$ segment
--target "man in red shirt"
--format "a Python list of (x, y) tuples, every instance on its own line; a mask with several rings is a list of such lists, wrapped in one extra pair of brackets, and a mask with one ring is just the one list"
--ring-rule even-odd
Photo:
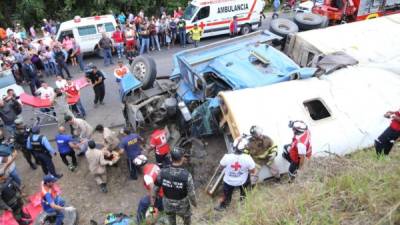
[(391, 119), (391, 123), (389, 127), (375, 140), (375, 146), (376, 152), (379, 158), (382, 154), (382, 150), (384, 155), (388, 155), (391, 150), (393, 146), (395, 141), (400, 137), (400, 109), (397, 111), (389, 111), (384, 114), (385, 119), (386, 118)]
[[(142, 224), (145, 219), (147, 220), (147, 213), (151, 213), (153, 215), (150, 217), (157, 217), (158, 211), (163, 211), (162, 196), (163, 198), (163, 191), (161, 188), (154, 200), (152, 196), (154, 184), (161, 170), (156, 164), (152, 163), (147, 163), (147, 158), (143, 157), (137, 157), (137, 161), (135, 158), (135, 163), (142, 164), (136, 166), (142, 166), (143, 178), (144, 182), (144, 186), (148, 193), (143, 197), (141, 199), (138, 206), (136, 220), (137, 218), (137, 224)], [(154, 207), (151, 207), (152, 203), (154, 203)]]
[(113, 33), (112, 38), (113, 39), (117, 50), (118, 57), (120, 60), (123, 54), (123, 48), (124, 40), (123, 33), (118, 25), (116, 28), (116, 31)]
[(170, 148), (168, 142), (168, 137), (166, 129), (157, 129), (151, 134), (150, 141), (150, 147), (149, 152), (153, 150), (155, 150), (155, 156), (157, 164), (159, 167), (164, 168), (170, 165), (171, 163), (168, 154), (170, 152)]
[(295, 121), (290, 121), (289, 126), (293, 131), (294, 135), (292, 139), (292, 143), (284, 146), (284, 151), (282, 157), (286, 159), (290, 164), (288, 173), (291, 181), (294, 180), (297, 173), (297, 170), (301, 169), (304, 164), (306, 158), (310, 159), (312, 152), (311, 141), (311, 137), (310, 132), (307, 125), (303, 121), (297, 120)]
[[(67, 83), (64, 88), (65, 93), (67, 96), (68, 97), (75, 97), (80, 95), (79, 87), (75, 84), (73, 82), (70, 78), (68, 78), (66, 79)], [(79, 97), (79, 99), (75, 105), (72, 105), (72, 109), (76, 112), (83, 118), (87, 117), (86, 116), (86, 113), (84, 108)]]

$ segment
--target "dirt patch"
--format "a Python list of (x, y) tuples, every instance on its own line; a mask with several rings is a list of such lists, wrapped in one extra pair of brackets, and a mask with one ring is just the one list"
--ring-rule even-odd
[[(61, 188), (63, 197), (67, 200), (67, 204), (75, 206), (79, 212), (80, 218), (79, 224), (87, 225), (92, 218), (100, 224), (104, 221), (106, 214), (123, 212), (128, 215), (135, 215), (139, 199), (146, 193), (143, 186), (143, 181), (141, 177), (135, 181), (128, 179), (128, 170), (125, 156), (122, 157), (117, 167), (109, 167), (107, 172), (108, 176), (108, 186), (109, 192), (106, 194), (101, 193), (93, 178), (89, 172), (86, 159), (85, 157), (78, 157), (78, 169), (74, 172), (70, 172), (62, 162), (59, 156), (53, 158), (57, 171), (65, 174), (58, 182)], [(199, 157), (192, 157), (194, 181), (198, 192), (203, 192), (205, 185), (215, 169), (226, 150), (222, 137), (211, 137), (203, 140), (208, 143), (203, 156)], [(40, 167), (36, 170), (32, 171), (20, 153), (17, 160), (17, 168), (23, 180), (24, 187), (23, 191), (29, 195), (39, 191), (40, 184), (43, 174)], [(150, 154), (150, 160), (154, 161), (154, 154)], [(199, 193), (202, 197), (202, 201), (209, 201), (204, 199), (205, 195)], [(56, 144), (52, 143), (53, 147)]]

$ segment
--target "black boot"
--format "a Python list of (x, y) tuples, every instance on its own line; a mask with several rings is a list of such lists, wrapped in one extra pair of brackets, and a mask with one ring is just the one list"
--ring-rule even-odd
[(102, 183), (101, 185), (100, 183), (100, 188), (103, 193), (107, 193), (108, 191), (106, 185), (106, 183)]

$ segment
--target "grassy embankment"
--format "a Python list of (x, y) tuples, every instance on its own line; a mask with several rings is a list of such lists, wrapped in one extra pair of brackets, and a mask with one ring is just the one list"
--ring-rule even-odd
[(398, 145), (388, 158), (378, 160), (373, 150), (360, 151), (350, 156), (344, 157), (333, 156), (328, 158), (311, 160), (301, 172), (294, 183), (288, 185), (285, 180), (280, 184), (259, 185), (248, 197), (246, 201), (242, 203), (233, 202), (232, 207), (221, 215), (209, 209), (202, 214), (201, 224), (230, 225), (260, 225), (277, 224), (281, 225), (310, 224), (316, 225), (355, 224), (366, 225), (370, 224), (389, 225), (400, 224), (400, 148)]

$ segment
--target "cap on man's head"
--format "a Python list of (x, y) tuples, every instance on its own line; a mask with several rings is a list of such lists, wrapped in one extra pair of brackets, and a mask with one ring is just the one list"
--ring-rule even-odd
[(95, 141), (91, 140), (88, 142), (88, 144), (89, 148), (93, 149), (97, 146), (96, 145)]
[(65, 122), (73, 121), (71, 120), (73, 119), (72, 116), (68, 115), (65, 115), (64, 118)]
[(180, 161), (182, 159), (183, 155), (183, 150), (180, 148), (175, 147), (170, 153), (171, 157), (172, 160), (175, 161)]
[(22, 125), (24, 122), (22, 118), (18, 118), (14, 120), (15, 125)]
[(31, 130), (31, 131), (33, 134), (37, 134), (40, 133), (40, 127), (38, 126), (33, 126)]
[(46, 175), (43, 177), (43, 182), (47, 184), (48, 183), (53, 183), (57, 181), (58, 179), (54, 176), (50, 174)]

